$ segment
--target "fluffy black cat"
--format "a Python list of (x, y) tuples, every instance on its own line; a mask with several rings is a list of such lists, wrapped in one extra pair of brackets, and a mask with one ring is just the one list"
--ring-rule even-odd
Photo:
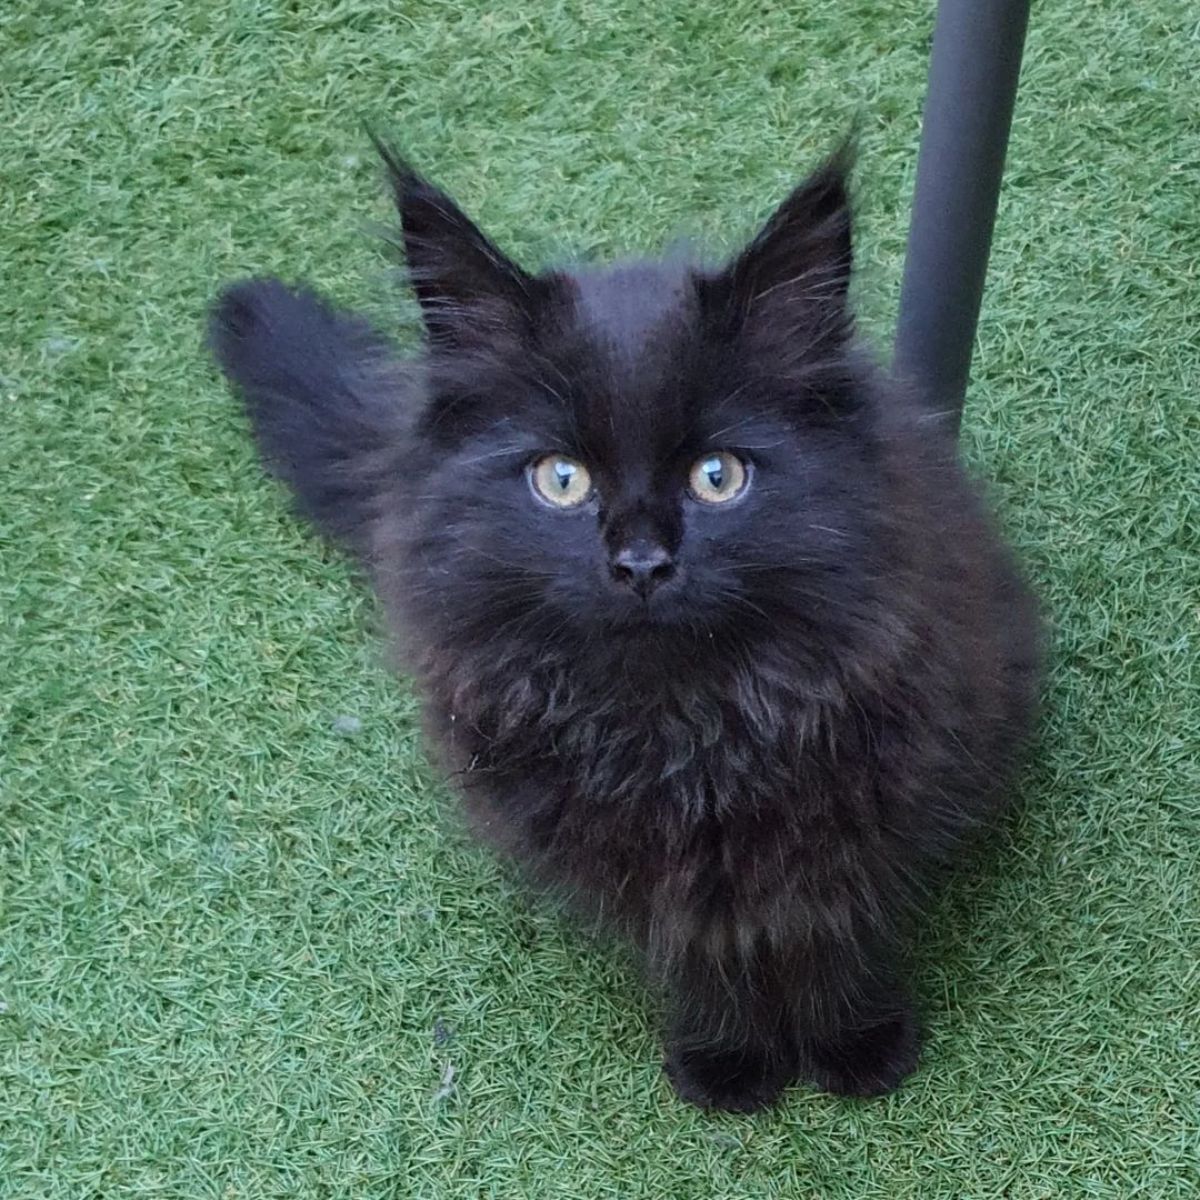
[(755, 240), (722, 269), (671, 261), (530, 274), (506, 257), (449, 199), (381, 144), (399, 212), (408, 266), (427, 329), (424, 353), (404, 362), (367, 323), (270, 278), (237, 284), (217, 302), (210, 330), (215, 356), (246, 402), (264, 458), (292, 486), (304, 515), (359, 556), (392, 616), (425, 699), (428, 731), (479, 832), (533, 874), (632, 938), (669, 999), (665, 1068), (680, 1095), (701, 1105), (746, 1111), (767, 1104), (797, 1077), (837, 1093), (867, 1096), (893, 1090), (918, 1063), (918, 1026), (900, 971), (906, 930), (942, 869), (996, 812), (1034, 710), (1039, 648), (1034, 605), (957, 459), (951, 436), (857, 347), (847, 295), (852, 259), (846, 152), (834, 156), (784, 201)]

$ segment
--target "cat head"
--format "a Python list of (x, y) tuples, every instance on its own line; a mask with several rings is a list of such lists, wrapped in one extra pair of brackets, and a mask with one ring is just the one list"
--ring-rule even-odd
[(644, 638), (646, 644), (799, 627), (826, 634), (853, 611), (862, 583), (850, 566), (864, 556), (871, 488), (870, 387), (853, 343), (848, 294), (852, 260), (847, 151), (834, 155), (788, 197), (744, 250), (718, 269), (678, 261), (626, 263), (603, 269), (529, 273), (506, 256), (451, 200), (382, 146), (400, 216), (408, 267), (426, 326), (430, 395), (414, 431), (412, 479), (406, 489), (414, 518), (413, 591), (457, 627), (576, 639), (602, 633)]

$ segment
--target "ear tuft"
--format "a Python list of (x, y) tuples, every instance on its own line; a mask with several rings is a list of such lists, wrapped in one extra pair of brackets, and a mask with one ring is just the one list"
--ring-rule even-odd
[(394, 145), (374, 130), (367, 131), (383, 162), (401, 223), (402, 243), (412, 285), (421, 305), (429, 339), (434, 347), (462, 345), (497, 323), (509, 324), (532, 303), (535, 281), (493, 243), (448, 196), (418, 173)]
[(783, 201), (749, 245), (708, 285), (727, 314), (740, 327), (766, 323), (774, 330), (806, 328), (813, 340), (845, 339), (851, 325), (847, 297), (852, 268), (852, 226), (849, 181), (854, 159), (854, 141), (850, 137)]

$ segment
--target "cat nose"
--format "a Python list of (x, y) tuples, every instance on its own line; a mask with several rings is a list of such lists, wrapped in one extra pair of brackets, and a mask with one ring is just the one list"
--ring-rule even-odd
[(643, 598), (648, 597), (653, 590), (666, 581), (676, 572), (672, 555), (661, 545), (644, 541), (638, 541), (619, 550), (610, 561), (612, 577), (617, 582), (630, 588)]

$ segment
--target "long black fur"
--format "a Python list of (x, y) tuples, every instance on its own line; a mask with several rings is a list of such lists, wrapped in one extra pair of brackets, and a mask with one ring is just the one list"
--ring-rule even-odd
[[(799, 1076), (839, 1093), (870, 1095), (894, 1089), (918, 1062), (917, 1024), (902, 978), (905, 935), (943, 869), (997, 813), (1034, 709), (1039, 657), (1035, 608), (942, 429), (858, 348), (846, 296), (852, 257), (847, 155), (835, 156), (787, 199), (756, 239), (721, 270), (683, 263), (626, 263), (603, 270), (529, 274), (505, 257), (451, 201), (384, 145), (410, 271), (427, 322), (426, 352), (403, 364), (363, 322), (270, 279), (230, 288), (214, 308), (210, 340), (221, 366), (245, 399), (264, 458), (292, 486), (303, 514), (359, 554), (390, 612), (424, 695), (429, 735), (481, 835), (556, 889), (632, 938), (668, 997), (667, 1070), (680, 1095), (705, 1106), (755, 1109)], [(576, 510), (556, 511), (534, 497), (528, 468), (546, 453), (565, 454), (589, 467), (596, 492)], [(717, 449), (746, 462), (750, 486), (736, 503), (705, 506), (687, 493), (688, 466)], [(623, 550), (652, 546), (671, 576), (645, 597), (615, 565)]]
[(224, 293), (211, 328), (210, 344), (225, 375), (237, 382), (246, 403), (265, 463), (291, 487), (301, 513), (331, 538), (362, 554), (366, 552), (372, 519), (379, 517), (403, 414), (394, 408), (394, 399), (411, 385), (403, 369), (394, 363), (387, 343), (362, 319), (335, 311), (308, 289), (290, 289), (275, 279), (236, 284)]

